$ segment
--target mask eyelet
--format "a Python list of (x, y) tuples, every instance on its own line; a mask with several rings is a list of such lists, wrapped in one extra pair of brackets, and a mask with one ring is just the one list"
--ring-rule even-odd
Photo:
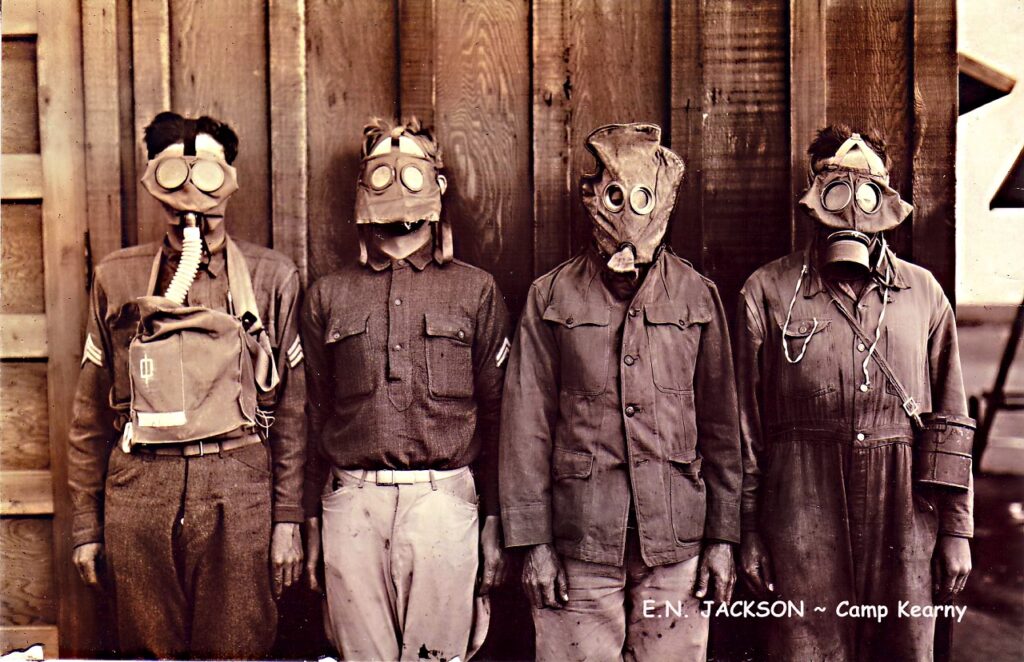
[(221, 166), (216, 162), (207, 160), (198, 160), (191, 166), (191, 181), (196, 188), (205, 193), (213, 193), (223, 186), (225, 179), (225, 173)]
[(424, 176), (422, 171), (414, 165), (405, 165), (401, 171), (401, 180), (403, 185), (409, 190), (413, 192), (420, 192), (424, 187)]
[(604, 190), (602, 197), (602, 202), (607, 209), (612, 212), (618, 212), (623, 209), (625, 202), (625, 195), (621, 186), (614, 182), (607, 185)]
[(882, 192), (880, 187), (874, 182), (869, 181), (861, 184), (857, 187), (855, 199), (858, 208), (863, 212), (867, 214), (872, 214), (878, 211), (881, 206)]
[(393, 181), (394, 177), (394, 173), (391, 167), (386, 165), (378, 165), (370, 174), (368, 184), (372, 189), (380, 191), (386, 189)]
[(844, 209), (849, 205), (853, 198), (853, 191), (848, 181), (843, 180), (834, 180), (824, 187), (820, 195), (821, 206), (828, 211), (833, 212), (838, 212)]
[(652, 191), (645, 186), (636, 186), (631, 190), (629, 200), (630, 206), (635, 213), (641, 215), (647, 215), (652, 211), (655, 205), (655, 197)]
[(190, 170), (188, 163), (182, 158), (173, 157), (162, 160), (157, 166), (154, 172), (154, 178), (157, 184), (167, 191), (173, 191), (182, 187), (188, 179)]

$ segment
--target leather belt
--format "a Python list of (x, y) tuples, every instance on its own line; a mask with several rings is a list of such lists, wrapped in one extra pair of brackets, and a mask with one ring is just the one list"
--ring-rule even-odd
[(201, 441), (187, 444), (159, 445), (150, 444), (146, 445), (136, 443), (132, 448), (148, 454), (163, 456), (194, 457), (228, 452), (259, 443), (263, 440), (257, 435), (252, 434), (221, 441)]
[(453, 477), (463, 472), (469, 472), (468, 466), (451, 470), (389, 470), (335, 469), (335, 472), (354, 478), (381, 485), (408, 485), (442, 480)]

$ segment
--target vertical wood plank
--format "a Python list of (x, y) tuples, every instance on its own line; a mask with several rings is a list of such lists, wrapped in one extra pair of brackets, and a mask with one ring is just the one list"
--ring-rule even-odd
[(570, 251), (570, 155), (572, 150), (571, 95), (571, 78), (569, 66), (569, 45), (567, 39), (568, 3), (563, 0), (532, 0), (532, 55), (533, 103), (532, 107), (533, 171), (533, 276), (538, 276), (548, 271), (566, 258)]
[[(43, 206), (44, 262), (47, 309), (47, 335), (50, 348), (47, 369), (51, 466), (54, 486), (65, 486), (67, 481), (66, 454), (70, 412), (77, 375), (87, 301), (84, 261), (84, 234), (86, 226), (85, 157), (81, 138), (84, 134), (81, 46), (82, 41), (80, 6), (55, 0), (40, 0), (38, 50), (40, 139), (43, 164)], [(77, 578), (70, 560), (70, 498), (66, 489), (56, 489), (54, 495), (55, 504), (53, 554), (57, 593), (61, 596), (58, 612), (62, 657), (80, 656), (90, 648), (97, 631), (93, 598)]]
[(915, 97), (913, 123), (912, 185), (914, 210), (913, 217), (913, 254), (917, 263), (933, 272), (951, 301), (955, 301), (956, 252), (955, 248), (956, 140), (958, 86), (957, 67), (956, 14), (955, 0), (914, 0), (913, 72)]
[(703, 58), (703, 17), (705, 1), (672, 0), (670, 7), (670, 40), (669, 63), (671, 92), (669, 132), (672, 149), (683, 158), (686, 169), (678, 195), (669, 231), (671, 244), (677, 253), (692, 262), (699, 269), (703, 268), (704, 259), (703, 140), (705, 124)]
[(435, 0), (400, 0), (398, 21), (399, 83), (399, 102), (400, 112), (404, 118), (417, 116), (425, 126), (436, 127), (436, 80), (435, 71), (438, 42), (437, 37), (437, 9)]
[(0, 207), (0, 314), (21, 313), (45, 313), (41, 205), (34, 203), (5, 203)]
[(134, 87), (133, 48), (133, 29), (132, 4), (135, 0), (116, 0), (117, 57), (120, 127), (119, 143), (120, 147), (121, 181), (122, 245), (133, 245), (137, 243), (138, 179), (136, 168), (137, 151), (135, 122), (136, 118)]
[(362, 128), (371, 116), (391, 117), (397, 113), (398, 87), (395, 46), (397, 16), (393, 3), (382, 2), (307, 0), (307, 49), (309, 160), (308, 210), (309, 214), (310, 280), (334, 271), (343, 261), (354, 260), (358, 254), (356, 230), (352, 219)]
[(287, 255), (296, 263), (304, 284), (308, 275), (307, 210), (307, 191), (308, 163), (307, 159), (305, 5), (305, 0), (272, 0), (269, 6), (271, 173), (273, 246)]
[[(159, 112), (171, 109), (170, 55), (170, 21), (168, 0), (132, 0), (132, 62), (135, 109), (135, 172), (139, 177), (144, 172), (148, 160), (143, 140), (145, 128)], [(136, 237), (139, 244), (159, 240), (166, 230), (157, 220), (160, 216), (160, 204), (143, 190), (136, 177), (134, 186), (136, 191)]]
[(117, 0), (82, 0), (82, 26), (86, 148), (87, 203), (88, 207), (89, 254), (94, 263), (121, 247), (121, 131), (117, 29)]
[(0, 465), (5, 470), (33, 469), (41, 470), (50, 468), (46, 368), (46, 363), (34, 361), (2, 361), (0, 365)]
[(790, 129), (791, 151), (790, 161), (791, 173), (791, 249), (795, 250), (803, 247), (810, 238), (812, 226), (808, 218), (799, 211), (795, 202), (808, 185), (809, 161), (806, 152), (817, 131), (827, 124), (826, 103), (828, 88), (826, 69), (828, 50), (825, 41), (825, 24), (826, 0), (790, 0)]
[[(2, 58), (0, 97), (3, 101), (0, 111), (0, 147), (3, 154), (37, 154), (39, 150), (38, 105), (35, 92), (37, 85), (35, 39), (29, 38), (14, 39), (4, 38), (2, 42)], [(5, 5), (3, 17), (5, 27), (10, 17)]]
[[(532, 276), (530, 154), (529, 9), (525, 3), (458, 2), (454, 0), (438, 0), (436, 8), (436, 126), (450, 185), (444, 200), (444, 214), (452, 222), (457, 256), (493, 273), (512, 310), (518, 312)], [(403, 113), (407, 96), (402, 94)]]

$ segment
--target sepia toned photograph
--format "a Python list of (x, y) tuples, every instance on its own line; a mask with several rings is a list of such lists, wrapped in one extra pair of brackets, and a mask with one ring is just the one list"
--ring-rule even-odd
[(1024, 651), (1024, 0), (4, 0), (0, 6), (0, 662), (75, 659), (752, 662), (1021, 661)]

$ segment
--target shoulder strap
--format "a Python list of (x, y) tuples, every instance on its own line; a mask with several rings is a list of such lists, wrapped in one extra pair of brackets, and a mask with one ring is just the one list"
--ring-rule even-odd
[(251, 337), (255, 338), (261, 350), (256, 353), (254, 367), (255, 377), (259, 388), (264, 392), (269, 392), (279, 384), (279, 377), (269, 339), (262, 325), (248, 267), (243, 254), (230, 237), (226, 237), (226, 254), (229, 290), (234, 308), (233, 314), (242, 321)]
[[(885, 377), (894, 388), (902, 403), (902, 407), (909, 418), (917, 425), (921, 426), (919, 405), (913, 397), (905, 389), (885, 357), (881, 352), (875, 351), (871, 355)], [(840, 296), (826, 279), (821, 279), (831, 297), (832, 301), (858, 337), (865, 345), (870, 346), (872, 342), (869, 336), (842, 302)]]

